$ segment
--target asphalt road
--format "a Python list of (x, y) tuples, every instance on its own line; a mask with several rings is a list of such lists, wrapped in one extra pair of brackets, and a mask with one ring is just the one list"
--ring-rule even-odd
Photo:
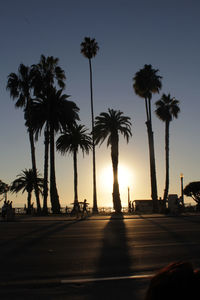
[(1, 259), (0, 276), (1, 299), (50, 299), (54, 300), (63, 299), (126, 299), (131, 298), (137, 300), (143, 299), (149, 280), (143, 276), (154, 274), (159, 269), (170, 262), (178, 260), (190, 260), (196, 268), (200, 267), (200, 217), (196, 216), (186, 217), (141, 217), (132, 219), (108, 219), (66, 220), (62, 218), (54, 220), (23, 220), (16, 222), (0, 222), (0, 255)]

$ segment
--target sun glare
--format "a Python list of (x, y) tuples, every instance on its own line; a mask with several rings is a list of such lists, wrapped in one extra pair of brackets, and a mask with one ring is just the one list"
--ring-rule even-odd
[[(124, 189), (128, 190), (127, 189), (128, 187), (133, 185), (133, 174), (131, 170), (124, 165), (119, 165), (118, 170), (118, 177), (120, 192)], [(102, 170), (100, 178), (102, 186), (105, 189), (112, 191), (113, 185), (113, 174), (112, 167), (113, 166), (109, 165)]]

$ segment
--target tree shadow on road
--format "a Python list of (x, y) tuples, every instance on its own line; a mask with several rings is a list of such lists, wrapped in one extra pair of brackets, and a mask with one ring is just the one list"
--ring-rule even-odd
[[(100, 278), (116, 277), (132, 275), (131, 272), (131, 258), (129, 254), (125, 224), (123, 218), (117, 218), (116, 220), (114, 215), (109, 221), (105, 227), (104, 232), (101, 250), (97, 267), (96, 272), (94, 277), (99, 279)], [(137, 294), (139, 285), (144, 283), (137, 282), (137, 292), (134, 288), (136, 281), (130, 279), (126, 280), (105, 280), (94, 282), (90, 299), (129, 299), (143, 299)]]

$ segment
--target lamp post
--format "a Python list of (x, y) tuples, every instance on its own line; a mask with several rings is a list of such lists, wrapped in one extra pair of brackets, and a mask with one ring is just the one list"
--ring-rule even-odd
[(181, 185), (181, 196), (182, 204), (184, 207), (184, 200), (183, 187), (183, 180), (184, 176), (182, 172), (180, 175)]
[(130, 198), (130, 190), (128, 186), (128, 210), (129, 214), (131, 211)]

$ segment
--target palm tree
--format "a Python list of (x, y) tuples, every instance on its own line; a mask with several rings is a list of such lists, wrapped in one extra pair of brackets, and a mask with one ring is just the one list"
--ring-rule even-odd
[(170, 123), (173, 119), (174, 118), (178, 118), (178, 115), (180, 111), (179, 105), (179, 101), (174, 98), (173, 97), (172, 99), (170, 94), (166, 95), (167, 94), (163, 94), (160, 100), (159, 100), (155, 103), (156, 107), (156, 108), (155, 112), (159, 119), (165, 122), (165, 149), (166, 169), (166, 176), (164, 194), (163, 198), (164, 204), (164, 206), (166, 206), (167, 196), (168, 196), (169, 182), (169, 127)]
[[(33, 105), (33, 113), (34, 119), (37, 122), (33, 124), (35, 129), (36, 137), (44, 127), (46, 132), (48, 126), (49, 133), (50, 149), (50, 197), (52, 208), (53, 213), (60, 213), (60, 207), (59, 198), (56, 185), (55, 162), (55, 148), (54, 137), (57, 132), (65, 130), (69, 127), (72, 126), (75, 121), (79, 119), (78, 114), (79, 109), (74, 102), (67, 100), (69, 96), (62, 93), (62, 89), (57, 91), (54, 87), (49, 93), (48, 98), (39, 98), (34, 100)], [(45, 201), (44, 206), (47, 205)]]
[[(39, 63), (36, 65), (32, 65), (33, 81), (34, 92), (35, 96), (45, 103), (45, 109), (48, 111), (43, 113), (46, 114), (50, 109), (49, 107), (50, 103), (49, 99), (51, 96), (51, 92), (53, 87), (57, 86), (63, 90), (65, 86), (64, 80), (66, 79), (65, 74), (63, 69), (59, 67), (58, 62), (59, 64), (59, 59), (52, 56), (45, 57), (44, 55), (41, 55)], [(44, 179), (43, 202), (43, 213), (47, 214), (47, 208), (48, 186), (48, 161), (49, 149), (50, 133), (50, 129), (49, 118), (47, 118), (45, 123), (44, 134), (44, 142), (45, 146), (44, 155)], [(50, 167), (50, 172), (51, 182), (50, 180), (51, 189), (50, 190), (51, 202), (56, 203), (52, 205), (57, 211), (54, 213), (59, 212), (59, 201), (58, 196), (56, 190), (57, 190), (56, 185), (55, 178), (54, 174), (55, 170), (53, 159), (54, 153), (50, 156), (52, 157)], [(37, 129), (37, 122), (35, 125), (35, 129)], [(50, 151), (53, 149), (51, 146)]]
[(86, 132), (87, 130), (84, 125), (73, 124), (75, 125), (68, 129), (67, 129), (58, 139), (56, 143), (56, 147), (59, 152), (64, 155), (68, 152), (72, 154), (73, 155), (74, 175), (74, 208), (78, 202), (78, 181), (77, 162), (77, 156), (79, 148), (82, 150), (83, 155), (85, 154), (83, 153), (89, 154), (89, 151), (92, 147), (92, 143), (91, 138)]
[(94, 137), (96, 144), (102, 144), (107, 137), (107, 146), (111, 146), (111, 155), (113, 171), (113, 203), (114, 209), (116, 213), (121, 213), (121, 202), (119, 190), (118, 175), (118, 167), (119, 145), (119, 132), (123, 135), (128, 144), (129, 141), (129, 137), (132, 136), (131, 130), (131, 126), (130, 117), (124, 116), (122, 112), (118, 110), (108, 109), (108, 113), (104, 112), (95, 118)]
[[(98, 44), (95, 39), (91, 39), (90, 37), (85, 37), (83, 42), (81, 44), (81, 52), (83, 55), (83, 56), (87, 58), (89, 62), (90, 78), (90, 83), (91, 103), (91, 110), (92, 128), (92, 132), (94, 131), (94, 119), (93, 100), (93, 94), (92, 75), (92, 68), (91, 59), (96, 56), (97, 52), (98, 52), (99, 48)], [(97, 199), (96, 184), (96, 167), (95, 150), (95, 146), (94, 137), (92, 133), (92, 142), (93, 160), (93, 213), (98, 213)]]
[[(32, 192), (34, 188), (35, 175), (32, 169), (24, 169), (26, 170), (22, 170), (22, 173), (16, 176), (19, 177), (11, 183), (10, 190), (13, 193), (17, 193), (21, 191), (22, 191), (23, 194), (26, 191), (28, 193), (27, 200), (27, 204), (28, 212), (30, 212), (31, 208), (31, 202)], [(43, 182), (43, 178), (39, 177), (40, 175), (37, 171), (37, 183), (39, 192), (42, 193)]]
[(24, 110), (26, 117), (26, 124), (28, 128), (29, 137), (31, 149), (32, 169), (35, 176), (34, 187), (37, 205), (37, 209), (39, 214), (41, 210), (39, 195), (39, 192), (37, 184), (37, 177), (35, 151), (32, 123), (32, 113), (31, 115), (32, 105), (31, 93), (32, 85), (32, 74), (31, 69), (27, 66), (20, 64), (18, 71), (18, 74), (12, 73), (8, 76), (7, 88), (10, 92), (10, 94), (13, 99), (17, 99), (16, 103), (15, 104), (16, 108), (24, 108)]
[(133, 87), (136, 94), (141, 97), (145, 99), (146, 117), (147, 118), (146, 122), (148, 138), (149, 146), (150, 165), (151, 181), (151, 194), (153, 202), (153, 209), (155, 213), (158, 209), (158, 203), (156, 174), (155, 158), (154, 145), (154, 141), (152, 128), (151, 105), (152, 93), (159, 93), (162, 86), (161, 81), (162, 77), (157, 75), (158, 69), (153, 69), (151, 65), (145, 65), (144, 68), (138, 71), (133, 79), (134, 82)]
[(9, 185), (0, 180), (0, 195), (4, 194), (4, 197), (5, 198), (0, 199), (1, 202), (3, 199), (6, 201), (7, 201), (7, 193), (9, 189)]

